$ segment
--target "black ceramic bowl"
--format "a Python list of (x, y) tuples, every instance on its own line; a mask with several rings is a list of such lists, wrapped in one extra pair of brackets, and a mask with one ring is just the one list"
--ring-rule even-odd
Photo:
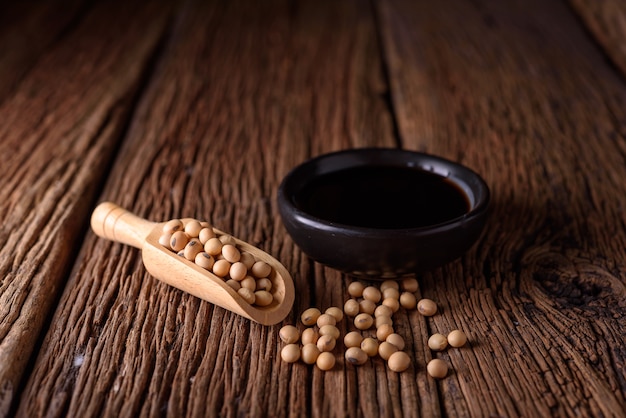
[(392, 148), (363, 148), (330, 153), (309, 160), (291, 170), (281, 183), (278, 193), (278, 203), (281, 216), (287, 231), (303, 252), (316, 261), (349, 274), (374, 279), (382, 279), (431, 270), (458, 258), (472, 246), (484, 228), (489, 200), (489, 190), (483, 179), (473, 171), (459, 164), (427, 154)]

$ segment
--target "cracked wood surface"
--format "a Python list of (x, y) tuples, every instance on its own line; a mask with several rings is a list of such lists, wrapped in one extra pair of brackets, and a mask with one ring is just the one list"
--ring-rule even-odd
[[(0, 22), (0, 115), (0, 150), (3, 156), (0, 197), (0, 416), (477, 416), (623, 416), (626, 393), (626, 289), (625, 142), (626, 98), (621, 49), (623, 8), (618, 2), (493, 0), (294, 2), (189, 2), (177, 4), (156, 1), (143, 3), (58, 1), (53, 20), (50, 5), (4, 7)], [(284, 323), (293, 323), (304, 308), (343, 305), (350, 278), (307, 259), (286, 235), (276, 208), (276, 187), (290, 168), (310, 157), (334, 150), (368, 146), (397, 146), (441, 155), (473, 168), (485, 178), (493, 193), (492, 213), (481, 240), (461, 259), (419, 277), (420, 294), (438, 301), (440, 312), (431, 319), (403, 310), (394, 318), (397, 331), (405, 336), (413, 367), (401, 374), (392, 373), (379, 358), (359, 368), (346, 365), (337, 349), (338, 364), (332, 372), (280, 361), (279, 326), (263, 327), (160, 283), (144, 271), (138, 250), (99, 239), (87, 229), (90, 212), (99, 200), (112, 200), (153, 221), (187, 216), (203, 219), (273, 254), (292, 272), (297, 291), (294, 310)], [(467, 332), (468, 346), (435, 354), (426, 348), (428, 335), (458, 328)], [(443, 358), (453, 370), (443, 381), (427, 377), (425, 365), (433, 357)]]

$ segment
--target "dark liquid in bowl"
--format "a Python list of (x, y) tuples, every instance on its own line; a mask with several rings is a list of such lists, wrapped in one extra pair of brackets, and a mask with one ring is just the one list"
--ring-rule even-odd
[(468, 198), (462, 190), (446, 178), (433, 173), (408, 167), (378, 166), (362, 166), (334, 172), (321, 176), (303, 187), (295, 197), (295, 203), (300, 209), (314, 216), (331, 222), (362, 227), (394, 229), (423, 227), (438, 224), (461, 216), (469, 211)]

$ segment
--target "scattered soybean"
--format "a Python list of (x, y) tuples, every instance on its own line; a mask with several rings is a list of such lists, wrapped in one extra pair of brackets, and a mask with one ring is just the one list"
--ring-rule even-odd
[(307, 328), (302, 332), (301, 339), (303, 345), (310, 344), (316, 344), (318, 340), (319, 336), (318, 332), (313, 328)]
[(448, 373), (448, 365), (443, 360), (439, 359), (432, 359), (427, 365), (427, 370), (428, 374), (434, 378), (440, 379), (445, 377)]
[(410, 358), (406, 352), (402, 351), (397, 351), (392, 353), (388, 359), (388, 366), (392, 371), (397, 372), (402, 372), (409, 368), (411, 362)]
[(306, 326), (311, 326), (316, 324), (318, 318), (320, 317), (321, 313), (319, 309), (315, 308), (310, 308), (306, 310), (301, 314), (301, 319), (302, 323)]
[(457, 348), (461, 347), (465, 345), (467, 341), (467, 337), (465, 333), (463, 331), (457, 330), (453, 330), (448, 334), (447, 339), (450, 346)]
[(339, 322), (343, 319), (343, 312), (340, 308), (336, 307), (330, 307), (326, 309), (325, 314), (328, 314), (334, 317), (335, 317), (336, 321)]
[(445, 349), (448, 345), (448, 342), (447, 338), (443, 335), (439, 333), (434, 333), (436, 334), (431, 335), (429, 339), (428, 340), (428, 345), (431, 350), (436, 351), (441, 351)]
[(437, 311), (437, 305), (433, 300), (429, 299), (421, 299), (417, 304), (417, 309), (422, 315), (427, 316), (433, 316)]
[(354, 347), (360, 347), (363, 340), (363, 337), (361, 333), (357, 331), (351, 331), (344, 336), (344, 344), (347, 348)]
[(362, 340), (360, 347), (369, 357), (373, 357), (378, 354), (378, 350), (379, 344), (377, 340), (373, 338), (369, 337), (366, 338)]
[(279, 331), (279, 336), (284, 343), (288, 344), (292, 344), (297, 342), (300, 338), (300, 332), (295, 326), (291, 325), (284, 325)]
[(350, 299), (345, 302), (344, 307), (344, 312), (347, 316), (352, 317), (354, 317), (360, 313), (360, 307), (359, 302), (355, 299)]
[(318, 358), (321, 353), (319, 349), (316, 344), (312, 343), (307, 343), (302, 346), (301, 351), (301, 357), (304, 363), (311, 365), (311, 364), (315, 364)]
[(327, 352), (332, 351), (335, 347), (336, 343), (336, 339), (329, 335), (322, 335), (324, 336), (320, 336), (316, 344), (319, 349), (323, 352)]
[(295, 344), (287, 344), (282, 348), (281, 352), (281, 356), (282, 360), (288, 363), (293, 363), (299, 360), (301, 353), (299, 345)]
[(399, 350), (403, 350), (405, 346), (405, 344), (404, 340), (402, 336), (396, 333), (391, 333), (393, 334), (389, 334), (385, 340), (387, 342), (396, 346)]
[(363, 291), (365, 287), (362, 282), (355, 281), (351, 283), (350, 283), (348, 287), (348, 293), (354, 298), (358, 298), (362, 296), (363, 295)]
[(406, 309), (410, 310), (415, 309), (417, 304), (417, 300), (414, 294), (410, 292), (409, 292), (404, 291), (400, 296), (399, 301), (401, 306)]
[(355, 327), (360, 330), (367, 330), (367, 329), (371, 328), (374, 322), (373, 318), (370, 314), (364, 313), (360, 313), (355, 317), (354, 322)]
[(333, 354), (329, 352), (321, 352), (318, 357), (316, 361), (316, 364), (319, 369), (324, 371), (328, 371), (334, 368), (336, 360)]
[(346, 350), (345, 354), (345, 358), (347, 362), (353, 365), (362, 365), (366, 363), (368, 359), (368, 354), (359, 347), (351, 347)]

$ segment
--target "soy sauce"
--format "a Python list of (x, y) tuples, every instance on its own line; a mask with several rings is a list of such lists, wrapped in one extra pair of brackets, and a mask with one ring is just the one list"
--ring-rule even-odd
[(448, 179), (434, 173), (408, 167), (384, 166), (361, 166), (330, 173), (320, 176), (302, 188), (295, 198), (296, 205), (305, 212), (331, 222), (355, 226), (385, 229), (398, 229), (423, 227), (438, 224), (461, 216), (469, 211), (469, 202), (465, 193)]

